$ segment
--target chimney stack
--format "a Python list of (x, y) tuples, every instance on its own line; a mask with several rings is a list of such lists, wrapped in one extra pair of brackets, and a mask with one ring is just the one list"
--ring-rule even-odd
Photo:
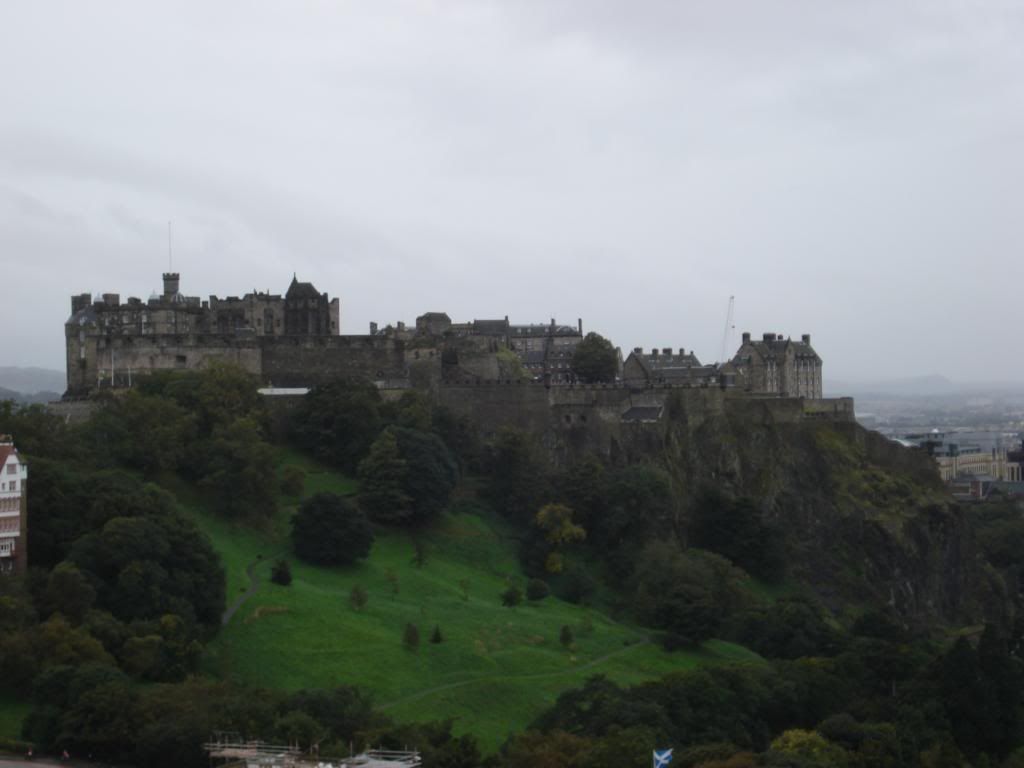
[(652, 348), (651, 352), (651, 356), (653, 357), (657, 357), (658, 355), (658, 349), (656, 348)]
[(801, 338), (802, 342), (805, 344), (810, 345), (811, 341), (811, 337), (810, 334), (803, 334)]
[(743, 332), (742, 335), (742, 343), (746, 344), (750, 342), (751, 338), (751, 336), (750, 332)]

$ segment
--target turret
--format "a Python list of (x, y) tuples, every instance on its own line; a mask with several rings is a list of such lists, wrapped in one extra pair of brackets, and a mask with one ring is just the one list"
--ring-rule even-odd
[(180, 273), (163, 273), (163, 282), (164, 286), (163, 295), (166, 298), (171, 298), (179, 293)]

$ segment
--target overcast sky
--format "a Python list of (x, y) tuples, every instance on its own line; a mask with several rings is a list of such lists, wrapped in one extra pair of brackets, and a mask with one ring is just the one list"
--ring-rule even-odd
[(1024, 258), (1024, 4), (960, 2), (566, 1), (364, 2), (10, 2), (0, 4), (0, 309), (2, 364), (63, 368), (63, 329), (72, 292), (115, 292), (147, 298), (168, 266), (167, 221), (173, 220), (173, 263), (187, 295), (238, 295), (256, 289), (284, 292), (294, 272), (342, 301), (342, 333), (365, 333), (369, 322), (411, 321), (424, 311), (446, 311), (455, 320), (509, 316), (513, 322), (583, 322), (623, 347), (684, 346), (708, 362), (720, 357), (729, 295), (735, 295), (734, 348), (741, 332), (811, 333), (829, 379), (941, 373), (955, 379), (1024, 380), (1020, 332)]

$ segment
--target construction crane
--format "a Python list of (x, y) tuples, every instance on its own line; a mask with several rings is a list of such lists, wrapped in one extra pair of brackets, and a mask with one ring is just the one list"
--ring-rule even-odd
[(722, 339), (721, 352), (719, 359), (722, 363), (727, 360), (726, 356), (735, 326), (734, 323), (734, 309), (735, 297), (731, 295), (728, 301), (728, 307), (724, 330)]

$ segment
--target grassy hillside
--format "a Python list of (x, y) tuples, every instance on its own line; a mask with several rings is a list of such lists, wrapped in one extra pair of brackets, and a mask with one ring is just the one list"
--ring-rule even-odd
[[(515, 556), (515, 544), (498, 520), (469, 513), (449, 513), (419, 539), (423, 563), (416, 564), (416, 544), (408, 533), (379, 532), (369, 560), (354, 567), (329, 569), (304, 565), (290, 555), (287, 534), (290, 508), (282, 509), (278, 519), (259, 532), (216, 519), (186, 494), (186, 502), (224, 559), (228, 575), (228, 602), (245, 601), (206, 652), (205, 670), (221, 677), (284, 689), (354, 684), (373, 690), (377, 703), (399, 720), (456, 719), (455, 731), (475, 733), (486, 747), (497, 747), (509, 731), (521, 728), (562, 692), (599, 673), (622, 682), (636, 682), (700, 664), (756, 658), (740, 647), (714, 641), (698, 652), (666, 654), (635, 629), (618, 624), (603, 614), (550, 597), (539, 603), (503, 608), (498, 595), (510, 582), (526, 586)], [(351, 491), (352, 482), (293, 454), (281, 454), (281, 464), (300, 464), (308, 473), (306, 495), (319, 490)], [(289, 588), (268, 581), (271, 561), (286, 553), (295, 579)], [(418, 626), (421, 644), (413, 651), (402, 645), (402, 631), (408, 622)], [(356, 583), (364, 587), (370, 598), (362, 611), (351, 607), (348, 594)], [(576, 641), (568, 650), (558, 642), (561, 626), (570, 626)], [(445, 638), (439, 645), (429, 642), (435, 624)], [(247, 597), (250, 571), (258, 587)]]

